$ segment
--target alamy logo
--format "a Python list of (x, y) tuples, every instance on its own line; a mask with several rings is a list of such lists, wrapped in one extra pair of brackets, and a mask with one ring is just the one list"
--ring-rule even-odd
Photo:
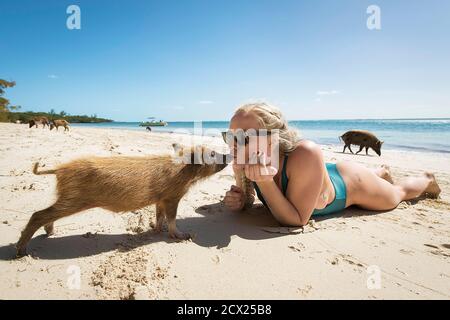
[[(194, 136), (187, 130), (177, 128), (172, 132), (179, 135), (180, 143), (173, 143), (174, 152), (172, 159), (174, 163), (193, 164), (221, 164), (233, 162), (237, 165), (256, 164), (261, 166), (261, 175), (268, 175), (270, 171), (266, 168), (272, 167), (278, 170), (279, 166), (280, 139), (278, 129), (267, 130), (265, 129), (252, 129), (244, 130), (240, 129), (230, 130), (223, 132), (217, 129), (211, 128), (204, 130), (201, 122), (194, 122)], [(194, 146), (200, 144), (195, 142), (200, 135), (204, 138), (222, 136), (224, 142), (228, 145), (229, 153), (224, 154), (216, 152), (212, 150), (197, 147), (188, 152), (189, 148), (185, 148), (182, 146)]]
[(370, 30), (381, 30), (381, 10), (379, 6), (375, 5), (370, 5), (367, 9), (366, 13), (370, 15), (367, 19), (367, 28)]
[(77, 30), (81, 29), (81, 10), (79, 6), (77, 5), (70, 5), (69, 7), (68, 5), (66, 12), (69, 16), (66, 21), (66, 25), (69, 30)]

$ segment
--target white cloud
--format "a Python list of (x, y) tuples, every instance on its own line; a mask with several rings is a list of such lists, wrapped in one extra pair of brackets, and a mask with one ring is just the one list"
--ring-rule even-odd
[(316, 94), (319, 95), (335, 95), (340, 93), (340, 92), (336, 90), (333, 90), (329, 91), (317, 91)]
[(49, 77), (47, 78), (54, 79), (58, 79), (59, 77), (57, 75), (51, 74), (47, 76)]
[(208, 100), (202, 100), (197, 103), (201, 104), (212, 104), (215, 102)]

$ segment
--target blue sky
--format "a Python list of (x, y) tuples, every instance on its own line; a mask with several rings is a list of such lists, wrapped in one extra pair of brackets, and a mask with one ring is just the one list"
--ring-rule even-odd
[[(72, 114), (92, 114), (124, 121), (142, 120), (149, 116), (170, 120), (227, 120), (238, 105), (247, 101), (266, 100), (279, 106), (290, 119), (450, 117), (450, 2), (439, 0), (388, 1), (342, 0), (235, 0), (106, 1), (94, 0), (79, 1), (49, 0), (45, 1), (1, 0), (0, 5), (0, 78), (17, 81), (17, 86), (7, 92), (7, 97), (25, 110), (63, 110)], [(66, 9), (71, 3), (81, 7), (81, 30), (68, 30), (66, 26)], [(369, 30), (366, 26), (367, 6), (377, 4), (381, 10), (381, 30)]]

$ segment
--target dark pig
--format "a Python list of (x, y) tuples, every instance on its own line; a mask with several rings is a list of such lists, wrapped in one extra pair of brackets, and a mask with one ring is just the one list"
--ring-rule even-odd
[(355, 153), (357, 154), (365, 148), (366, 152), (366, 155), (368, 155), (368, 149), (371, 148), (381, 157), (381, 148), (383, 144), (383, 141), (381, 141), (372, 133), (368, 131), (362, 130), (352, 130), (348, 131), (341, 136), (340, 137), (345, 144), (343, 151), (344, 154), (347, 146), (352, 154), (353, 152), (350, 145), (356, 145), (360, 147), (359, 151)]

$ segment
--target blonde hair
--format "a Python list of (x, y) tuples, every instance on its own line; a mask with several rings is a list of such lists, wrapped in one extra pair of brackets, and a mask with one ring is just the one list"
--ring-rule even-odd
[(269, 130), (279, 130), (279, 143), (280, 151), (284, 153), (290, 153), (296, 148), (301, 139), (298, 130), (289, 127), (288, 123), (283, 116), (280, 110), (273, 106), (263, 102), (256, 103), (250, 103), (242, 105), (235, 111), (235, 115), (242, 113), (251, 113), (255, 115), (263, 128)]

